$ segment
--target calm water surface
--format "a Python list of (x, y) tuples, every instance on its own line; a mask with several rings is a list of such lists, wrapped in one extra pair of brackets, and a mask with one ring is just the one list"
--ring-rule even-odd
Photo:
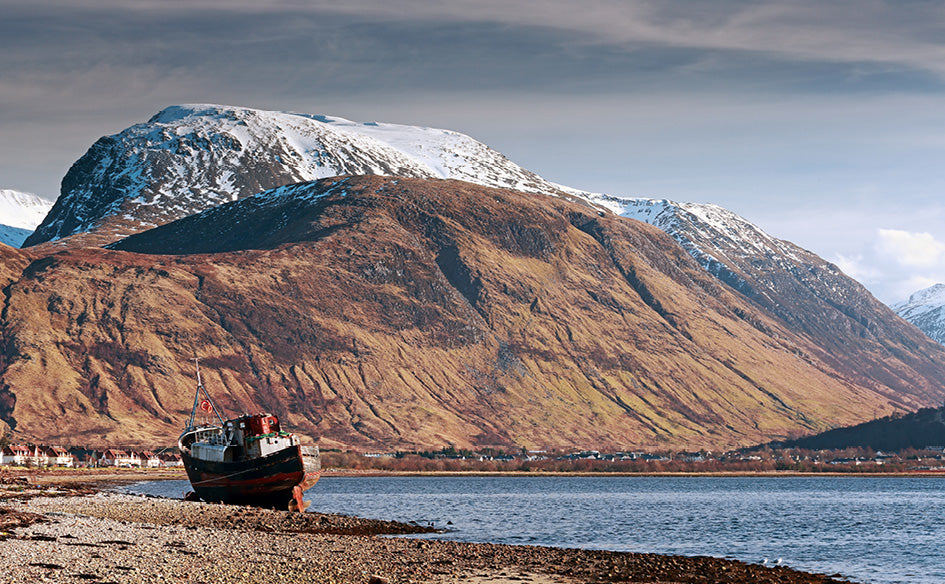
[[(307, 493), (313, 511), (435, 524), (451, 531), (426, 537), (455, 540), (726, 557), (760, 563), (766, 558), (803, 570), (842, 575), (860, 582), (879, 584), (908, 583), (945, 584), (945, 478), (831, 478), (592, 477), (376, 477), (344, 478), (326, 477)], [(139, 484), (128, 489), (135, 492), (177, 497), (190, 488), (185, 480)]]

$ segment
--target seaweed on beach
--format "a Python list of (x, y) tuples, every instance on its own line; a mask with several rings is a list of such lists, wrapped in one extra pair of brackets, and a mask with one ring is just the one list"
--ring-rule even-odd
[(0, 538), (11, 537), (10, 530), (28, 526), (46, 521), (46, 517), (34, 513), (19, 511), (6, 507), (0, 506)]

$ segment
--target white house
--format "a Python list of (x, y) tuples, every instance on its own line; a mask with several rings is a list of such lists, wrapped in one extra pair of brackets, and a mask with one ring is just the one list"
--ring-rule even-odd
[(45, 448), (41, 446), (37, 445), (35, 446), (29, 447), (29, 451), (28, 464), (39, 467), (49, 466), (49, 457)]
[(102, 466), (123, 467), (128, 467), (132, 466), (131, 461), (132, 460), (128, 452), (116, 449), (106, 449), (102, 455), (100, 462)]
[(21, 444), (15, 444), (13, 445), (9, 445), (3, 448), (0, 454), (0, 464), (6, 465), (25, 466), (29, 463), (30, 452), (29, 448)]
[(74, 466), (74, 457), (64, 448), (60, 446), (52, 446), (47, 449), (47, 457), (51, 466), (68, 467), (70, 468)]
[(152, 451), (143, 451), (140, 456), (144, 467), (151, 468), (157, 468), (163, 466), (162, 462), (160, 457)]

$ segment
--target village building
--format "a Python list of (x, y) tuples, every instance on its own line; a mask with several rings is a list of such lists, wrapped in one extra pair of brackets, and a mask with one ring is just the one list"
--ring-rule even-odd
[(183, 467), (183, 462), (181, 456), (177, 453), (164, 452), (159, 455), (163, 467)]
[(135, 453), (117, 449), (106, 449), (100, 460), (101, 466), (106, 466), (123, 468), (138, 467), (142, 466), (140, 456)]
[(27, 446), (20, 444), (14, 444), (3, 447), (0, 457), (0, 464), (18, 466), (27, 466), (29, 463), (30, 451)]
[(147, 450), (140, 453), (140, 457), (142, 462), (142, 465), (148, 468), (158, 468), (163, 466), (162, 462), (160, 458), (157, 454), (149, 450)]
[(47, 449), (47, 455), (50, 466), (65, 467), (71, 468), (75, 466), (75, 459), (69, 451), (60, 446), (52, 446)]
[(100, 450), (78, 447), (67, 448), (56, 445), (51, 446), (45, 445), (10, 444), (0, 447), (0, 466), (90, 468), (107, 466), (121, 468), (158, 468), (183, 466), (180, 455), (172, 452), (147, 450), (139, 452), (114, 448)]
[(68, 451), (73, 458), (75, 466), (89, 468), (100, 466), (100, 460), (103, 456), (103, 452), (97, 450), (85, 448), (73, 447)]
[(45, 447), (34, 445), (29, 447), (29, 454), (27, 464), (31, 466), (40, 467), (44, 467), (49, 466), (49, 458)]

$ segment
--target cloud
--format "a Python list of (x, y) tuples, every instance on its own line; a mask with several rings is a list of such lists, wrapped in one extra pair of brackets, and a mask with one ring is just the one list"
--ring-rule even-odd
[[(516, 29), (543, 28), (568, 33), (561, 41), (571, 45), (599, 43), (634, 51), (646, 46), (696, 49), (700, 51), (747, 51), (779, 58), (851, 63), (872, 63), (923, 70), (945, 76), (945, 48), (940, 41), (939, 23), (945, 19), (945, 6), (937, 2), (926, 3), (872, 0), (839, 0), (827, 3), (817, 0), (746, 2), (731, 0), (717, 0), (710, 2), (668, 2), (664, 0), (523, 0), (455, 0), (436, 4), (423, 0), (350, 0), (332, 1), (270, 0), (266, 2), (243, 0), (138, 0), (132, 3), (115, 0), (86, 0), (78, 10), (73, 0), (52, 0), (41, 3), (45, 11), (106, 12), (113, 23), (115, 18), (146, 18), (160, 26), (162, 20), (177, 18), (207, 21), (245, 17), (279, 18), (291, 28), (296, 23), (336, 16), (381, 27), (386, 23), (487, 24)], [(8, 0), (5, 10), (35, 5), (35, 0)]]
[(883, 272), (874, 265), (866, 260), (862, 254), (847, 256), (839, 253), (834, 256), (833, 261), (845, 274), (862, 283), (867, 282), (873, 282), (882, 278)]
[[(753, 2), (749, 3), (726, 0), (699, 3), (656, 0), (526, 0), (510, 3), (505, 0), (458, 0), (436, 4), (421, 0), (380, 1), (376, 0), (346, 0), (342, 2), (320, 2), (315, 10), (388, 19), (489, 22), (520, 27), (546, 27), (576, 33), (584, 42), (609, 44), (630, 49), (650, 45), (720, 51), (748, 51), (794, 59), (857, 63), (875, 63), (926, 70), (945, 76), (945, 47), (940, 42), (938, 25), (945, 17), (945, 8), (939, 3), (912, 3), (906, 8), (898, 1), (843, 0), (827, 3), (818, 0)], [(286, 9), (297, 9), (303, 5), (293, 0), (274, 3)], [(246, 9), (245, 3), (234, 3)]]
[(906, 268), (931, 269), (940, 269), (945, 268), (945, 243), (938, 241), (931, 233), (914, 233), (902, 230), (890, 229), (879, 229), (876, 245), (877, 253), (882, 257), (887, 258)]
[(939, 75), (945, 74), (945, 49), (939, 41), (937, 25), (945, 16), (942, 4), (911, 5), (905, 10), (900, 2), (887, 2), (851, 0), (826, 3), (812, 0), (792, 2), (775, 1), (750, 3), (722, 1), (699, 3), (656, 0), (595, 0), (584, 2), (534, 0), (517, 3), (512, 11), (505, 0), (446, 2), (453, 18), (479, 16), (525, 24), (530, 23), (580, 32), (587, 39), (631, 48), (644, 44), (721, 51), (749, 51), (789, 59), (860, 63), (872, 62), (932, 71)]
[(945, 244), (930, 233), (895, 229), (878, 229), (871, 244), (855, 254), (835, 254), (833, 260), (845, 273), (861, 282), (879, 299), (889, 304), (907, 299), (912, 293), (938, 283), (945, 283)]

